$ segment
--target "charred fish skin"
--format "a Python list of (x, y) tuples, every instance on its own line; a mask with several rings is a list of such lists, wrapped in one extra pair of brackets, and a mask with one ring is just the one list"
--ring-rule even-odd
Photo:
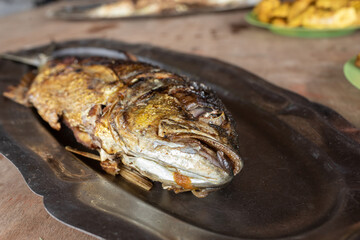
[[(162, 182), (164, 189), (171, 189), (176, 192), (191, 191), (197, 196), (221, 187), (228, 183), (242, 169), (242, 162), (238, 152), (237, 136), (231, 116), (222, 103), (208, 87), (146, 63), (95, 57), (82, 58), (76, 57), (64, 57), (50, 60), (40, 68), (39, 72), (28, 86), (20, 84), (18, 88), (13, 88), (4, 95), (26, 105), (34, 106), (42, 118), (49, 123), (52, 128), (59, 130), (61, 118), (73, 132), (78, 142), (90, 148), (98, 150), (102, 161), (101, 165), (106, 172), (115, 175), (120, 171), (119, 165), (123, 164), (137, 171), (142, 175), (152, 180)], [(22, 90), (23, 99), (18, 98)]]

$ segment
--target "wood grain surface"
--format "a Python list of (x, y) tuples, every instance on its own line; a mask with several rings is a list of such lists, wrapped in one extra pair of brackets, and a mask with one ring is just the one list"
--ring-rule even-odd
[(40, 240), (77, 239), (81, 240), (86, 239), (97, 239), (93, 237), (67, 226), (64, 224), (56, 220), (47, 213), (43, 205), (43, 198), (37, 195), (30, 190), (26, 184), (20, 173), (12, 163), (0, 154), (0, 165), (1, 163), (0, 173), (0, 239), (9, 240), (19, 240), (23, 239)]
[[(216, 58), (239, 66), (260, 76), (274, 84), (298, 93), (312, 100), (325, 105), (338, 112), (357, 127), (360, 127), (360, 91), (351, 85), (345, 78), (343, 74), (343, 64), (348, 60), (360, 52), (360, 31), (348, 36), (329, 39), (304, 39), (284, 37), (247, 25), (244, 20), (244, 16), (247, 11), (238, 11), (226, 13), (208, 14), (173, 18), (126, 20), (68, 22), (47, 18), (45, 13), (65, 3), (61, 3), (34, 10), (0, 18), (0, 52), (14, 51), (56, 41), (86, 38), (103, 38), (126, 41), (133, 43), (147, 43), (178, 51)], [(0, 157), (1, 168), (0, 173), (0, 239), (40, 239), (46, 240), (53, 239), (94, 239), (57, 221), (48, 215), (43, 206), (41, 197), (36, 195), (30, 191), (18, 171), (6, 158)]]

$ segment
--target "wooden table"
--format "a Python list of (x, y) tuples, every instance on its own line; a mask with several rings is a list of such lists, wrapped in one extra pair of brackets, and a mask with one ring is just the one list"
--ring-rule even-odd
[[(59, 5), (53, 5), (15, 15), (0, 18), (0, 52), (13, 51), (24, 48), (28, 48), (53, 41), (87, 38), (105, 38), (125, 41), (135, 43), (147, 43), (179, 51), (216, 58), (242, 67), (266, 79), (274, 84), (301, 94), (309, 99), (323, 104), (335, 110), (356, 126), (360, 128), (360, 92), (347, 81), (343, 74), (343, 64), (360, 51), (360, 31), (350, 36), (330, 39), (301, 39), (278, 36), (264, 30), (249, 26), (245, 23), (243, 18), (246, 11), (241, 11), (226, 13), (201, 15), (173, 18), (113, 21), (69, 22), (47, 19), (44, 13)], [(46, 213), (42, 203), (42, 197), (35, 195), (30, 191), (16, 168), (4, 157), (0, 157), (1, 166), (0, 171), (0, 239), (59, 239), (91, 239), (94, 238), (71, 228), (55, 220)]]

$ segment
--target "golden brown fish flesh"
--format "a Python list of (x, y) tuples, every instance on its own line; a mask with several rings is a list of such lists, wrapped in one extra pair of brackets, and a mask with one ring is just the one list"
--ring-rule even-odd
[(60, 119), (72, 130), (78, 142), (99, 152), (102, 168), (108, 173), (115, 175), (120, 173), (123, 166), (133, 170), (137, 173), (152, 180), (161, 182), (164, 189), (171, 189), (176, 192), (191, 191), (198, 196), (204, 196), (209, 192), (224, 186), (242, 169), (242, 162), (238, 154), (237, 137), (231, 117), (221, 102), (205, 85), (190, 81), (185, 78), (145, 63), (98, 57), (81, 58), (77, 57), (62, 57), (49, 61), (39, 68), (38, 74), (32, 78), (28, 76), (17, 88), (13, 87), (4, 95), (22, 104), (35, 107), (41, 117), (57, 130), (61, 128)]

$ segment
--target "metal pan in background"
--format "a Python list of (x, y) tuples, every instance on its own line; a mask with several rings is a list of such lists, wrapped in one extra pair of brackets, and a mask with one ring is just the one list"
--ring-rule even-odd
[(173, 11), (168, 11), (157, 14), (132, 15), (120, 17), (93, 17), (88, 15), (88, 11), (92, 10), (104, 4), (105, 3), (95, 3), (84, 5), (69, 5), (52, 11), (48, 13), (48, 17), (64, 20), (74, 21), (89, 20), (100, 20), (123, 19), (133, 19), (150, 18), (154, 18), (173, 17), (190, 15), (194, 14), (211, 13), (230, 11), (245, 9), (249, 9), (255, 6), (261, 0), (239, 0), (239, 2), (227, 5), (217, 7), (199, 6), (190, 7), (187, 11), (183, 11), (179, 12), (175, 10)]

